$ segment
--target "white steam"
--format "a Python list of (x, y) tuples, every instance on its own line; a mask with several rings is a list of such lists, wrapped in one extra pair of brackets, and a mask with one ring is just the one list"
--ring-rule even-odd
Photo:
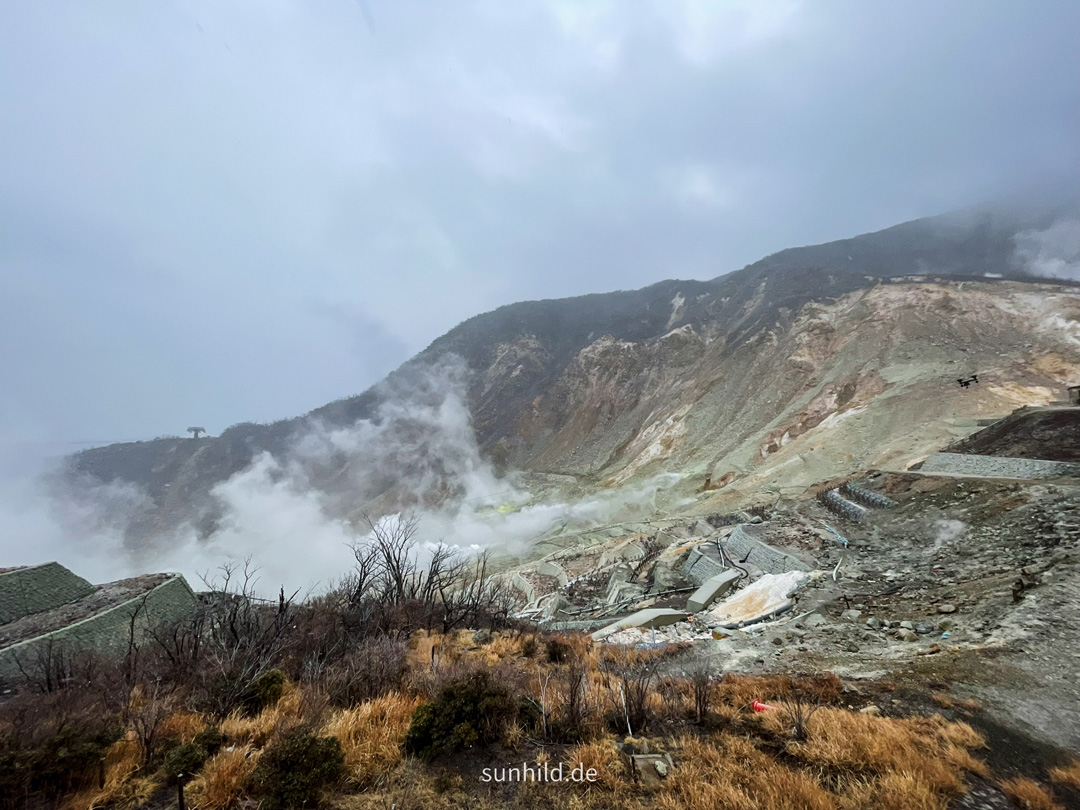
[(1043, 231), (1030, 230), (1019, 233), (1014, 237), (1014, 259), (1028, 272), (1039, 277), (1080, 280), (1080, 220), (1059, 220)]
[[(381, 406), (373, 417), (342, 428), (315, 423), (281, 458), (262, 452), (248, 467), (212, 489), (216, 519), (209, 533), (187, 525), (166, 531), (147, 531), (152, 505), (135, 487), (81, 483), (51, 503), (27, 490), (0, 502), (0, 566), (56, 560), (97, 583), (152, 571), (180, 571), (197, 587), (200, 575), (249, 558), (259, 570), (259, 590), (268, 595), (280, 587), (304, 592), (324, 590), (351, 570), (353, 545), (370, 531), (366, 518), (394, 520), (397, 514), (419, 513), (419, 551), (444, 543), (472, 553), (483, 549), (520, 556), (543, 534), (654, 515), (657, 495), (677, 482), (677, 475), (662, 475), (636, 485), (571, 501), (537, 502), (516, 475), (500, 476), (481, 455), (465, 401), (466, 375), (461, 361), (449, 361), (388, 383)], [(138, 543), (124, 542), (125, 533), (143, 538)]]
[(936, 535), (934, 546), (935, 549), (940, 548), (945, 545), (952, 542), (961, 536), (967, 530), (967, 524), (959, 520), (951, 519), (940, 519), (935, 522)]

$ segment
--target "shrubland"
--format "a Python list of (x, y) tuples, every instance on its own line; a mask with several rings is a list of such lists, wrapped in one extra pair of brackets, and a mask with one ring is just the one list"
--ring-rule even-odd
[[(122, 660), (64, 655), (64, 672), (31, 673), (0, 706), (0, 808), (127, 808), (167, 806), (180, 787), (194, 810), (317, 807), (357, 808), (635, 807), (700, 810), (759, 808), (945, 808), (975, 779), (993, 778), (978, 755), (985, 742), (969, 725), (931, 715), (885, 716), (849, 707), (842, 680), (826, 672), (791, 678), (742, 675), (707, 666), (678, 644), (649, 650), (600, 645), (583, 635), (545, 633), (512, 623), (505, 595), (486, 571), (486, 562), (439, 554), (422, 566), (415, 561), (407, 527), (357, 551), (357, 570), (327, 595), (299, 603), (283, 593), (271, 603), (256, 599), (244, 571), (230, 570), (186, 622), (157, 629), (151, 638), (132, 638)], [(590, 767), (597, 776), (589, 783), (494, 783), (481, 781), (482, 769), (526, 763)], [(1052, 787), (1014, 780), (1003, 785), (1024, 806), (1052, 806)], [(673, 765), (661, 774), (634, 753), (669, 756)], [(1053, 773), (1058, 790), (1077, 784), (1071, 765)], [(759, 713), (750, 708), (756, 699), (775, 707)]]

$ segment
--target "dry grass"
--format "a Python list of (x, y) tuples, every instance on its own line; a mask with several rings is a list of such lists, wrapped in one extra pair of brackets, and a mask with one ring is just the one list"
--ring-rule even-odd
[(728, 734), (722, 734), (709, 740), (685, 738), (680, 741), (681, 755), (679, 764), (663, 784), (663, 791), (658, 798), (657, 807), (667, 810), (779, 810), (835, 810), (838, 802), (808, 773), (786, 768), (761, 751), (749, 740)]
[(320, 733), (336, 737), (341, 744), (351, 784), (366, 789), (381, 782), (387, 774), (402, 758), (401, 746), (409, 727), (413, 713), (421, 702), (418, 698), (393, 693), (364, 703), (356, 708), (335, 712)]
[(941, 708), (946, 709), (958, 709), (965, 712), (974, 712), (982, 706), (977, 699), (958, 699), (944, 693), (936, 692), (931, 695), (932, 701)]
[(200, 732), (206, 728), (208, 724), (201, 715), (183, 710), (176, 710), (169, 714), (162, 723), (159, 734), (162, 739), (175, 739), (183, 743), (188, 743)]
[(280, 700), (273, 706), (265, 709), (254, 717), (248, 717), (238, 710), (231, 713), (220, 723), (220, 729), (225, 738), (232, 744), (251, 744), (257, 747), (264, 747), (268, 742), (301, 722), (306, 706), (305, 695), (301, 688), (288, 684)]
[[(219, 724), (228, 747), (210, 759), (186, 791), (193, 810), (227, 810), (255, 805), (248, 792), (260, 752), (283, 734), (301, 725), (340, 740), (348, 773), (343, 795), (327, 797), (338, 808), (441, 808), (456, 810), (466, 803), (476, 810), (540, 806), (580, 810), (649, 806), (664, 810), (942, 810), (964, 790), (963, 775), (968, 772), (990, 778), (987, 766), (972, 754), (986, 743), (969, 725), (935, 716), (900, 719), (857, 713), (834, 705), (844, 685), (834, 675), (801, 679), (728, 675), (710, 684), (707, 736), (695, 725), (694, 695), (689, 679), (659, 675), (644, 701), (653, 726), (652, 748), (668, 748), (677, 763), (666, 779), (646, 787), (634, 782), (627, 759), (605, 725), (617, 710), (619, 673), (650, 667), (669, 653), (596, 645), (587, 636), (561, 635), (551, 657), (545, 638), (521, 633), (497, 633), (485, 644), (475, 643), (471, 630), (444, 635), (417, 633), (409, 643), (407, 689), (332, 712), (318, 685), (287, 685), (279, 703), (250, 718), (236, 711)], [(546, 710), (555, 723), (552, 740), (569, 740), (567, 715), (574, 714), (572, 738), (585, 741), (559, 755), (566, 772), (579, 765), (597, 770), (598, 780), (573, 791), (564, 786), (529, 784), (499, 793), (479, 789), (451, 765), (447, 776), (402, 755), (402, 745), (416, 707), (450, 680), (478, 670), (486, 670), (518, 696), (539, 702), (542, 685)], [(108, 751), (105, 787), (74, 796), (62, 810), (130, 809), (148, 801), (161, 782), (141, 772), (137, 739), (131, 734)], [(1015, 779), (1001, 785), (1020, 807), (1047, 810), (1058, 807), (1049, 793), (1031, 780)], [(205, 716), (177, 709), (164, 720), (160, 738), (188, 742), (208, 724)], [(805, 719), (805, 740), (792, 733), (792, 713), (783, 709), (756, 714), (749, 709), (755, 699), (780, 707), (801, 702), (821, 709)], [(532, 726), (513, 725), (502, 742), (517, 755), (532, 759)], [(1053, 782), (1080, 790), (1080, 761), (1050, 771)], [(933, 698), (942, 707), (966, 708), (965, 702), (941, 693)], [(572, 711), (568, 711), (572, 683), (577, 685)], [(569, 677), (574, 667), (582, 667), (581, 677)]]
[(580, 764), (587, 770), (591, 768), (596, 770), (598, 777), (594, 784), (610, 791), (616, 791), (628, 785), (628, 771), (622, 755), (611, 737), (608, 737), (576, 746), (568, 751), (564, 760), (564, 770), (568, 773)]
[(999, 782), (1000, 787), (1021, 810), (1064, 810), (1063, 806), (1056, 802), (1052, 796), (1037, 783), (1030, 779), (1019, 777)]
[(186, 787), (186, 794), (193, 810), (228, 810), (236, 806), (244, 796), (244, 792), (254, 773), (258, 759), (250, 745), (230, 749), (222, 750), (208, 761), (198, 776)]
[(105, 781), (102, 788), (77, 794), (64, 804), (65, 810), (92, 810), (105, 807), (117, 808), (121, 810), (143, 806), (161, 785), (161, 780), (152, 774), (140, 774), (142, 755), (140, 744), (132, 734), (113, 744), (107, 752), (105, 762)]
[(951, 696), (940, 692), (936, 692), (931, 695), (932, 702), (940, 708), (947, 709), (952, 709), (955, 705), (955, 701)]
[(1068, 766), (1053, 767), (1048, 772), (1052, 782), (1080, 792), (1080, 760), (1073, 759)]
[[(970, 755), (969, 750), (983, 746), (986, 741), (965, 723), (949, 723), (939, 716), (901, 720), (823, 708), (811, 721), (811, 736), (805, 743), (793, 743), (787, 748), (790, 754), (833, 776), (836, 788), (843, 795), (847, 786), (846, 804), (853, 808), (868, 806), (890, 806), (898, 795), (911, 807), (944, 809), (950, 800), (964, 791), (961, 774), (968, 769), (985, 774), (985, 767)], [(902, 783), (906, 791), (896, 793)]]

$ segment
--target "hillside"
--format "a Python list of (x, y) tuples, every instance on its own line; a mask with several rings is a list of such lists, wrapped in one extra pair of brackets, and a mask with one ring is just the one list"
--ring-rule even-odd
[[(71, 470), (94, 481), (134, 483), (147, 493), (150, 502), (128, 531), (135, 539), (197, 516), (204, 531), (215, 528), (211, 488), (245, 468), (264, 450), (284, 459), (316, 424), (331, 430), (381, 418), (379, 407), (396, 396), (445, 397), (424, 375), (451, 354), (463, 358), (465, 397), (479, 450), (501, 468), (574, 476), (588, 488), (613, 485), (660, 471), (687, 473), (695, 485), (719, 480), (757, 488), (774, 479), (782, 467), (784, 486), (798, 487), (869, 464), (904, 465), (973, 429), (970, 420), (1064, 397), (1064, 386), (1080, 378), (1080, 288), (1069, 282), (1050, 283), (1030, 278), (1014, 259), (1013, 236), (1023, 229), (1047, 226), (1055, 212), (1023, 215), (978, 211), (919, 220), (839, 242), (782, 251), (734, 273), (708, 281), (664, 281), (644, 289), (515, 304), (466, 320), (367, 392), (272, 425), (237, 424), (217, 437), (132, 443), (88, 450), (73, 457)], [(387, 466), (350, 492), (351, 507), (384, 512), (400, 502), (400, 478), (410, 475), (409, 461)], [(351, 464), (349, 459), (308, 467), (308, 481), (318, 488), (348, 487), (339, 474)], [(979, 372), (980, 385), (960, 390), (954, 378)]]

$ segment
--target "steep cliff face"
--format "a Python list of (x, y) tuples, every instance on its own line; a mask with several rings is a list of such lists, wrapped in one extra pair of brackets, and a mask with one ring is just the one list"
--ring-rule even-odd
[[(923, 220), (841, 242), (783, 251), (733, 274), (708, 281), (666, 281), (641, 290), (517, 304), (469, 319), (433, 343), (376, 388), (275, 425), (237, 425), (215, 438), (148, 442), (94, 449), (73, 457), (72, 470), (96, 480), (133, 482), (146, 491), (150, 502), (135, 532), (146, 533), (200, 513), (212, 527), (211, 488), (247, 466), (263, 450), (285, 459), (314, 424), (332, 430), (379, 418), (381, 404), (416, 387), (410, 380), (452, 355), (462, 358), (464, 398), (481, 452), (502, 467), (573, 475), (588, 486), (611, 486), (660, 471), (678, 471), (713, 485), (802, 487), (824, 476), (870, 464), (903, 465), (964, 433), (958, 422), (1064, 396), (1063, 385), (1080, 380), (1080, 295), (1076, 284), (1038, 282), (1015, 262), (1012, 238), (1022, 228), (1045, 227), (1044, 219), (976, 213)], [(383, 465), (376, 485), (370, 479), (360, 503), (390, 508), (398, 490), (393, 466)], [(311, 486), (348, 488), (347, 462), (309, 471)], [(961, 390), (955, 378), (978, 372), (980, 384)]]
[[(520, 413), (516, 441), (520, 465), (545, 471), (592, 474), (608, 485), (663, 470), (732, 481), (748, 476), (758, 484), (781, 476), (787, 486), (805, 486), (823, 477), (870, 465), (904, 466), (954, 438), (977, 418), (1003, 414), (1024, 404), (1041, 404), (1064, 396), (1064, 385), (1080, 375), (1080, 346), (1074, 325), (1080, 323), (1080, 292), (1055, 285), (1008, 282), (934, 282), (902, 281), (851, 292), (832, 302), (807, 302), (787, 323), (759, 331), (733, 348), (717, 331), (684, 325), (657, 338), (636, 343), (604, 337), (582, 349), (544, 393)], [(495, 387), (507, 370), (494, 366), (482, 373), (483, 386)], [(961, 389), (956, 379), (977, 373), (980, 383)], [(1055, 318), (1073, 326), (1060, 329)]]

